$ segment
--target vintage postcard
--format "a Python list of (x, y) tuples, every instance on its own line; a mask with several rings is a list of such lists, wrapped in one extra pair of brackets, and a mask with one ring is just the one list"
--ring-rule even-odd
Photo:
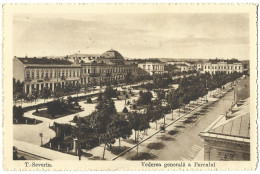
[(44, 171), (53, 170), (194, 170), (255, 170), (258, 162), (257, 135), (257, 4), (251, 4), (43, 4), (4, 4), (3, 9), (3, 131), (3, 169), (8, 170)]

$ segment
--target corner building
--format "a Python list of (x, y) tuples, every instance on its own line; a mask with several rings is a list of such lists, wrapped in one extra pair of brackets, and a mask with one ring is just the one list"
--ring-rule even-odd
[(76, 65), (66, 60), (57, 59), (37, 58), (26, 58), (28, 57), (22, 58), (14, 57), (13, 62), (13, 77), (21, 82), (24, 82), (24, 92), (30, 95), (33, 89), (40, 90), (44, 88), (44, 87), (49, 88), (53, 91), (55, 88), (59, 82), (63, 87), (66, 83), (70, 83), (74, 85), (80, 82), (80, 71), (81, 67), (80, 65)]

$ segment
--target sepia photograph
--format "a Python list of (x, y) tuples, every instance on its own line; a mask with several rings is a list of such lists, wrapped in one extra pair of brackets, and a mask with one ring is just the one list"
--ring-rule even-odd
[[(4, 103), (4, 136), (4, 153), (6, 160), (18, 166), (9, 166), (6, 162), (6, 168), (47, 169), (55, 166), (55, 162), (66, 161), (63, 169), (67, 169), (65, 164), (75, 164), (75, 170), (81, 168), (78, 164), (84, 162), (88, 164), (111, 165), (116, 164), (116, 168), (123, 169), (134, 162), (138, 162), (138, 168), (159, 167), (169, 170), (176, 168), (192, 167), (202, 171), (204, 167), (216, 170), (217, 166), (235, 168), (242, 166), (246, 169), (255, 169), (257, 152), (256, 70), (257, 66), (256, 43), (255, 27), (257, 5), (234, 6), (234, 10), (226, 11), (226, 7), (232, 9), (232, 5), (221, 6), (213, 5), (195, 6), (161, 5), (155, 6), (129, 5), (130, 9), (125, 10), (127, 5), (32, 5), (24, 6), (17, 4), (12, 6), (4, 6), (4, 32), (6, 38), (4, 52), (3, 67), (4, 79), (10, 84), (4, 88), (4, 96), (9, 98)], [(120, 167), (120, 161), (127, 165)], [(129, 171), (136, 169), (128, 166)], [(108, 166), (102, 168), (107, 170)]]

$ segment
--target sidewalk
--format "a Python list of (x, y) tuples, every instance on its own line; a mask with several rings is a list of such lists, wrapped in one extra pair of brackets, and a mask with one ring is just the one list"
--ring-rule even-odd
[[(79, 157), (64, 153), (52, 150), (35, 145), (24, 142), (19, 141), (15, 140), (14, 141), (14, 146), (15, 146), (20, 150), (31, 153), (32, 154), (52, 160), (79, 160)], [(82, 160), (86, 160), (89, 158), (85, 158), (83, 155), (81, 158)]]

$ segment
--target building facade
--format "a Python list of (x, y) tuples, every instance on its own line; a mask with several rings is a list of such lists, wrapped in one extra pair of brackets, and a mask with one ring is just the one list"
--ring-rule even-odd
[(227, 74), (235, 72), (242, 73), (243, 71), (243, 64), (239, 61), (235, 59), (228, 60), (220, 59), (214, 59), (203, 63), (202, 68), (203, 66), (202, 73), (218, 74), (216, 73), (225, 73)]
[(80, 73), (81, 67), (80, 65), (76, 65), (66, 60), (57, 59), (37, 58), (22, 58), (14, 57), (13, 62), (14, 71), (13, 72), (13, 77), (17, 80), (24, 82), (24, 92), (31, 95), (32, 90), (37, 89), (35, 90), (40, 90), (44, 88), (44, 87), (49, 88), (54, 91), (58, 83), (63, 87), (66, 83), (70, 83), (74, 85), (80, 82)]
[(201, 131), (200, 135), (204, 140), (204, 160), (209, 161), (250, 161), (250, 122), (249, 103), (249, 99), (243, 101), (243, 103), (239, 103), (232, 108), (230, 112), (225, 115), (221, 116), (207, 128), (202, 133)]
[(140, 62), (138, 63), (138, 67), (144, 70), (150, 74), (150, 75), (157, 74), (163, 74), (164, 72), (164, 66), (166, 65), (158, 60), (145, 60), (147, 61)]
[(137, 65), (131, 63), (124, 60), (123, 56), (118, 52), (112, 49), (100, 55), (100, 57), (94, 60), (81, 60), (80, 62), (81, 68), (82, 66), (81, 73), (81, 84), (89, 84), (98, 85), (101, 83), (99, 82), (107, 83), (115, 81), (124, 81), (127, 74), (128, 73), (129, 73), (133, 76), (139, 75), (138, 74), (138, 69)]

